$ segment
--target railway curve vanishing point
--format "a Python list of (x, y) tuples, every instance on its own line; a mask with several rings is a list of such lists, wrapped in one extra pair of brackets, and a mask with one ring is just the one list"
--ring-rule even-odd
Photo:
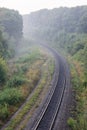
[[(38, 115), (35, 119), (31, 124), (30, 126), (28, 123), (25, 129), (26, 130), (53, 130), (54, 128), (56, 119), (58, 116), (59, 110), (60, 112), (62, 102), (64, 98), (64, 96), (65, 90), (66, 92), (70, 84), (69, 69), (65, 59), (58, 53), (53, 49), (46, 45), (42, 44), (41, 45), (46, 48), (52, 52), (55, 58), (55, 70), (53, 78), (51, 85), (52, 85), (52, 88), (48, 94), (43, 102), (43, 106), (38, 114)], [(68, 80), (67, 78), (68, 76)], [(67, 86), (68, 84), (68, 87)]]

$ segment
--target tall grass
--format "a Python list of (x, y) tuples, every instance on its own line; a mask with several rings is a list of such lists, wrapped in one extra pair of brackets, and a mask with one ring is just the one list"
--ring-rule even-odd
[(74, 113), (74, 117), (76, 118), (69, 118), (68, 123), (72, 130), (87, 130), (87, 104), (86, 106), (87, 100), (87, 96), (86, 94), (87, 88), (85, 88), (85, 86), (83, 84), (84, 79), (83, 80), (82, 77), (84, 78), (83, 74), (84, 73), (83, 71), (79, 74), (81, 74), (79, 77), (78, 69), (80, 69), (76, 67), (72, 59), (69, 59), (70, 64), (71, 68), (71, 74), (72, 78), (71, 76), (72, 80), (71, 78), (72, 85), (75, 91), (76, 95), (75, 94), (76, 106), (76, 111)]

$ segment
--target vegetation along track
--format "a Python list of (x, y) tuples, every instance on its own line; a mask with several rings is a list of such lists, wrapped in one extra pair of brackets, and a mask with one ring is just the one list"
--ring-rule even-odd
[(55, 70), (54, 78), (51, 84), (52, 85), (52, 89), (51, 89), (49, 94), (48, 95), (41, 111), (38, 117), (34, 123), (32, 123), (31, 128), (29, 128), (29, 124), (25, 129), (26, 130), (52, 130), (55, 123), (56, 117), (58, 115), (60, 108), (63, 98), (64, 93), (66, 88), (66, 79), (67, 75), (66, 68), (66, 64), (67, 64), (64, 58), (62, 58), (54, 49), (47, 47), (49, 46), (43, 45), (44, 46), (50, 50), (54, 55), (56, 61)]

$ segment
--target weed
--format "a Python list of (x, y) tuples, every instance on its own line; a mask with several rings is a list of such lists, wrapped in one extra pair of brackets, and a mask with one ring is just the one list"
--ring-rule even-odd
[[(72, 83), (74, 89), (76, 93), (76, 103), (77, 101), (76, 108), (76, 112), (73, 114), (77, 117), (75, 119), (71, 118), (69, 118), (68, 123), (72, 130), (87, 130), (87, 121), (86, 123), (87, 117), (87, 113), (86, 115), (87, 110), (86, 103), (87, 103), (86, 96), (87, 96), (86, 93), (85, 95), (86, 89), (83, 85), (84, 78), (83, 73), (83, 71), (79, 71), (83, 69), (80, 69), (80, 65), (79, 67), (76, 66), (78, 66), (77, 64), (80, 64), (77, 62), (73, 62), (73, 59), (72, 61), (70, 60), (71, 69)], [(74, 64), (74, 63), (78, 63), (76, 64)], [(80, 75), (80, 76), (77, 75), (81, 74)], [(83, 76), (83, 80), (82, 78)]]

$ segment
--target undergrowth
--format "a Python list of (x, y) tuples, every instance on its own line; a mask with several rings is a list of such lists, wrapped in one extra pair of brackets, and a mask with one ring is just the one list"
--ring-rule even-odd
[(83, 64), (76, 61), (69, 57), (69, 61), (71, 68), (71, 78), (72, 78), (71, 80), (73, 88), (75, 92), (76, 109), (76, 111), (74, 111), (74, 118), (70, 117), (68, 120), (68, 123), (72, 130), (87, 130), (87, 87), (85, 86), (84, 85), (84, 78), (85, 78), (84, 74), (84, 70), (82, 65)]
[[(22, 57), (16, 60), (11, 60), (13, 61), (9, 62), (8, 63), (9, 68), (8, 69), (7, 80), (4, 86), (1, 88), (0, 93), (0, 128), (11, 116), (16, 110), (17, 112), (17, 110), (27, 97), (33, 90), (35, 86), (39, 82), (41, 74), (41, 67), (46, 60), (45, 55), (41, 54), (42, 53), (38, 50), (33, 50), (32, 53), (27, 54), (27, 56)], [(36, 63), (38, 62), (38, 66), (41, 66), (39, 67), (37, 67)]]
[[(49, 75), (50, 75), (51, 79), (54, 71), (54, 62), (51, 57), (50, 55), (46, 54), (43, 53), (38, 50), (34, 50), (34, 52), (30, 53), (31, 54), (25, 56), (13, 61), (9, 62), (9, 66), (8, 79), (5, 85), (1, 91), (0, 92), (0, 127), (2, 127), (7, 121), (7, 120), (11, 118), (11, 117), (19, 108), (25, 101), (26, 98), (29, 97), (29, 96), (36, 86), (38, 85), (38, 86), (35, 90), (34, 94), (33, 95), (30, 99), (30, 100), (26, 102), (22, 108), (15, 117), (11, 119), (10, 124), (4, 129), (7, 130), (13, 130), (22, 119), (25, 114), (31, 109), (36, 102), (39, 97), (40, 94), (46, 84), (48, 80), (47, 80)], [(49, 74), (48, 73), (49, 71)]]

